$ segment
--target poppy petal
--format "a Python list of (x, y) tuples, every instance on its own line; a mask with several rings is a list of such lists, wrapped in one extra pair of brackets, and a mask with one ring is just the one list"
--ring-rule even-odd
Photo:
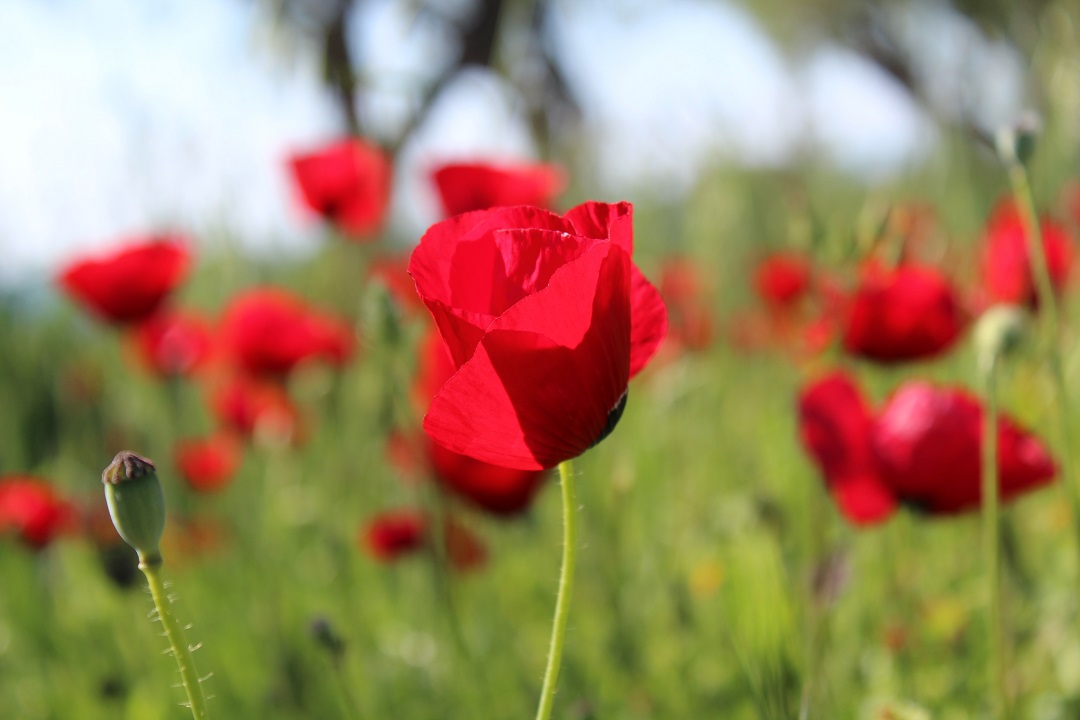
[(657, 288), (651, 284), (635, 265), (631, 267), (631, 318), (630, 377), (636, 376), (648, 363), (655, 354), (668, 331), (668, 318), (666, 306)]

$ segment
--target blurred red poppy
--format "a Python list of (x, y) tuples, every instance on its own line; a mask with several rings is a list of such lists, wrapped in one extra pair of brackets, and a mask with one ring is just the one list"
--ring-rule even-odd
[(232, 435), (225, 433), (220, 433), (206, 438), (191, 438), (178, 441), (175, 451), (175, 463), (181, 477), (193, 491), (204, 493), (216, 492), (227, 486), (235, 474), (242, 460), (242, 447)]
[(143, 365), (162, 377), (186, 376), (198, 369), (209, 357), (213, 346), (213, 332), (209, 321), (200, 315), (189, 311), (167, 309), (157, 313), (133, 329), (132, 336), (136, 350)]
[(234, 376), (213, 388), (210, 400), (211, 408), (218, 419), (226, 428), (233, 430), (245, 437), (261, 436), (282, 441), (297, 442), (300, 438), (299, 414), (289, 396), (280, 385), (260, 381), (241, 376)]
[(314, 212), (332, 223), (349, 236), (357, 238), (373, 235), (381, 228), (390, 199), (392, 172), (391, 161), (381, 149), (355, 138), (335, 142), (312, 152), (294, 155), (289, 161), (294, 180), (306, 205)]
[(666, 332), (666, 312), (659, 294), (632, 263), (632, 207), (628, 204), (586, 203), (561, 216), (533, 207), (498, 208), (459, 215), (430, 227), (413, 254), (409, 267), (419, 294), (433, 315), (458, 369), (435, 396), (424, 422), (425, 430), (439, 445), (489, 463), (526, 470), (550, 468), (585, 451), (611, 433), (625, 406), (628, 380), (649, 362)]
[(901, 362), (929, 358), (944, 352), (959, 338), (964, 326), (962, 310), (956, 293), (951, 284), (938, 271), (927, 267), (903, 266), (890, 270), (875, 266), (867, 270), (851, 301), (844, 333), (844, 347), (851, 354), (884, 363)]
[(39, 479), (27, 476), (0, 476), (0, 534), (15, 533), (26, 546), (35, 549), (41, 549), (47, 546), (60, 535), (74, 529), (77, 521), (77, 515), (74, 506), (60, 497), (50, 485)]
[(373, 559), (382, 562), (389, 562), (419, 550), (425, 545), (427, 531), (427, 520), (421, 512), (412, 510), (400, 510), (380, 514), (369, 521), (363, 531), (361, 540), (364, 548)]
[(801, 256), (788, 253), (775, 253), (766, 257), (759, 262), (754, 274), (754, 286), (758, 296), (768, 307), (775, 309), (787, 309), (796, 304), (806, 296), (811, 287), (812, 271), (809, 261)]
[(500, 165), (478, 162), (474, 163), (455, 163), (442, 165), (432, 173), (446, 216), (501, 206), (527, 205), (550, 208), (554, 199), (566, 186), (566, 177), (561, 169), (553, 165), (535, 164)]
[[(921, 381), (907, 382), (891, 397), (877, 417), (872, 416), (853, 381), (842, 373), (835, 373), (810, 384), (799, 397), (800, 430), (803, 443), (816, 462), (842, 513), (855, 524), (869, 524), (886, 519), (898, 503), (935, 515), (953, 514), (978, 507), (981, 501), (981, 461), (982, 409), (977, 400), (960, 389), (938, 388)], [(999, 486), (1003, 501), (1051, 482), (1057, 467), (1040, 441), (1004, 416), (999, 416), (998, 437)]]
[(223, 352), (241, 368), (254, 376), (282, 378), (304, 361), (319, 358), (337, 366), (343, 365), (351, 358), (355, 343), (355, 335), (349, 326), (308, 306), (303, 300), (282, 289), (266, 287), (249, 290), (233, 298), (223, 315), (220, 332)]
[(706, 295), (697, 267), (688, 260), (680, 258), (671, 258), (662, 266), (659, 291), (668, 310), (668, 343), (691, 350), (703, 350), (711, 345), (714, 334), (713, 316), (707, 303)]
[(59, 283), (68, 294), (93, 314), (108, 322), (125, 325), (140, 322), (151, 316), (183, 280), (189, 267), (190, 259), (185, 240), (179, 236), (164, 235), (135, 239), (120, 249), (105, 255), (76, 261), (66, 266), (59, 277)]
[[(1029, 245), (1019, 210), (1011, 199), (1005, 199), (998, 204), (989, 219), (983, 240), (982, 268), (985, 287), (993, 301), (1038, 307), (1038, 295), (1028, 250)], [(1062, 290), (1068, 277), (1073, 257), (1072, 243), (1064, 228), (1044, 217), (1040, 222), (1045, 254), (1052, 287), (1058, 292)]]

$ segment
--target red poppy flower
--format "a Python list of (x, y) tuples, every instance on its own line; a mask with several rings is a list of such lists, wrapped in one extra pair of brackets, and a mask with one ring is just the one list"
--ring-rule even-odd
[(363, 531), (362, 545), (372, 558), (381, 562), (389, 562), (422, 549), (426, 541), (427, 529), (427, 521), (423, 514), (418, 511), (404, 510), (383, 513), (370, 520)]
[(159, 236), (138, 239), (119, 250), (103, 256), (79, 260), (68, 265), (59, 276), (59, 282), (66, 292), (88, 310), (105, 321), (117, 324), (137, 323), (151, 316), (185, 277), (190, 261), (185, 241), (177, 236)]
[(297, 441), (300, 433), (299, 414), (285, 390), (279, 385), (238, 376), (230, 378), (214, 389), (210, 399), (211, 408), (218, 419), (224, 426), (246, 437), (259, 436)]
[[(843, 514), (855, 524), (869, 524), (886, 519), (900, 503), (934, 515), (951, 514), (978, 507), (981, 501), (981, 460), (982, 410), (979, 402), (962, 390), (935, 387), (919, 381), (904, 384), (875, 418), (866, 407), (856, 385), (846, 376), (839, 372), (812, 383), (800, 396), (800, 426), (802, 441), (820, 469)], [(1048, 483), (1056, 472), (1055, 464), (1039, 440), (1002, 415), (998, 419), (999, 488), (1003, 501)]]
[(51, 486), (38, 479), (24, 476), (9, 476), (0, 479), (0, 534), (13, 532), (18, 535), (23, 543), (33, 549), (42, 549), (63, 533), (72, 529), (76, 520), (76, 512), (72, 505), (58, 496)]
[[(1038, 303), (1037, 286), (1034, 282), (1028, 249), (1029, 245), (1020, 214), (1013, 201), (1006, 199), (998, 204), (988, 223), (984, 239), (982, 265), (984, 282), (988, 293), (994, 301), (1036, 307)], [(1065, 230), (1053, 221), (1044, 218), (1040, 221), (1045, 255), (1052, 286), (1059, 293), (1064, 286), (1071, 266), (1073, 252), (1071, 242)]]
[(306, 205), (317, 214), (333, 223), (345, 233), (354, 237), (374, 234), (380, 229), (389, 203), (392, 171), (391, 162), (383, 151), (356, 138), (336, 142), (316, 151), (293, 156), (290, 161), (293, 177)]
[(443, 165), (432, 173), (446, 215), (451, 216), (466, 212), (502, 206), (527, 205), (548, 208), (565, 186), (566, 178), (561, 169), (555, 166), (542, 164), (496, 165), (484, 163), (460, 163)]
[(143, 365), (162, 377), (183, 376), (191, 374), (209, 357), (213, 346), (213, 334), (209, 322), (200, 315), (188, 311), (166, 310), (156, 314), (137, 326), (132, 333), (134, 344)]
[(279, 377), (287, 375), (299, 364), (310, 359), (321, 358), (336, 366), (343, 365), (352, 355), (355, 335), (346, 324), (309, 307), (299, 298), (279, 288), (256, 288), (234, 297), (224, 313), (221, 325), (222, 349), (242, 368), (253, 375)]
[(957, 340), (963, 329), (962, 311), (956, 293), (948, 281), (935, 270), (923, 267), (903, 266), (891, 271), (875, 267), (867, 271), (851, 302), (844, 334), (844, 346), (849, 353), (885, 363), (913, 360), (931, 357), (945, 351)]
[(669, 324), (668, 341), (691, 350), (702, 350), (711, 345), (713, 338), (713, 318), (705, 299), (706, 295), (696, 268), (692, 263), (684, 259), (669, 259), (662, 268), (659, 292), (667, 307)]
[(206, 438), (198, 438), (182, 440), (177, 443), (175, 454), (175, 463), (180, 475), (192, 490), (199, 492), (216, 492), (227, 486), (237, 470), (242, 459), (242, 449), (237, 441), (229, 434), (222, 433)]
[(812, 275), (811, 266), (805, 258), (793, 254), (777, 253), (765, 257), (757, 266), (754, 276), (754, 287), (759, 297), (769, 308), (782, 309), (789, 308), (798, 303), (807, 293), (811, 286)]
[(666, 331), (666, 313), (658, 292), (632, 264), (632, 207), (628, 204), (585, 203), (562, 216), (531, 207), (498, 208), (459, 215), (430, 227), (413, 254), (409, 267), (419, 294), (433, 315), (458, 369), (434, 398), (423, 426), (439, 445), (489, 463), (526, 470), (549, 468), (584, 451), (611, 433), (625, 406), (628, 380), (651, 359)]

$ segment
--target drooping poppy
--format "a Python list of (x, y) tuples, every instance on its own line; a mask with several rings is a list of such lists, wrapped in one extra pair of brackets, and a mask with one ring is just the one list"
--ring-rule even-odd
[(77, 260), (67, 265), (58, 277), (59, 283), (68, 294), (90, 312), (104, 321), (120, 325), (127, 325), (141, 322), (154, 314), (184, 279), (190, 264), (187, 241), (173, 234), (134, 239), (115, 251), (103, 255)]
[(390, 199), (392, 168), (390, 160), (382, 150), (357, 138), (351, 138), (335, 142), (317, 150), (294, 155), (289, 162), (293, 178), (305, 204), (315, 213), (332, 223), (351, 238), (363, 238), (377, 233), (382, 225)]
[(233, 298), (224, 312), (220, 328), (221, 350), (241, 368), (254, 376), (282, 378), (304, 361), (317, 358), (339, 367), (351, 359), (356, 337), (350, 327), (343, 322), (308, 306), (302, 299), (280, 288), (263, 287), (249, 290)]
[(963, 312), (956, 292), (947, 279), (933, 268), (905, 265), (891, 270), (875, 266), (867, 269), (851, 301), (846, 318), (843, 339), (845, 350), (851, 354), (883, 363), (892, 363), (930, 358), (947, 350), (959, 337), (964, 327)]
[(62, 498), (46, 481), (28, 476), (0, 476), (0, 535), (13, 533), (29, 548), (37, 550), (45, 548), (60, 535), (73, 529), (77, 516), (74, 506)]
[[(1038, 306), (1038, 293), (1029, 252), (1029, 244), (1020, 213), (1012, 199), (1005, 199), (998, 204), (988, 221), (983, 240), (982, 267), (985, 288), (992, 301), (1034, 307)], [(1045, 257), (1052, 288), (1060, 293), (1066, 282), (1072, 264), (1073, 250), (1070, 238), (1064, 228), (1048, 218), (1041, 218), (1040, 223)]]
[(632, 205), (589, 202), (561, 216), (533, 207), (498, 208), (459, 215), (431, 226), (411, 257), (410, 268), (418, 293), (432, 313), (457, 369), (436, 395), (424, 420), (424, 430), (440, 445), (488, 463), (525, 470), (545, 469), (579, 455), (611, 433), (625, 406), (628, 382), (653, 356), (666, 331), (666, 312), (659, 294), (632, 263)]
[(205, 438), (189, 438), (178, 441), (175, 450), (175, 463), (180, 476), (192, 490), (202, 493), (216, 492), (227, 486), (235, 474), (242, 460), (242, 448), (235, 438), (227, 433), (219, 433)]
[(470, 163), (449, 163), (436, 168), (432, 174), (446, 216), (503, 206), (527, 205), (550, 208), (554, 199), (566, 185), (565, 173), (556, 166), (544, 164), (510, 164), (500, 165), (480, 162)]
[(132, 339), (142, 365), (161, 377), (187, 376), (196, 370), (209, 358), (214, 344), (213, 331), (209, 321), (201, 315), (190, 311), (167, 309), (157, 313), (133, 329)]
[(754, 288), (758, 296), (770, 309), (787, 309), (796, 304), (806, 296), (812, 285), (812, 270), (809, 262), (804, 257), (791, 253), (774, 253), (763, 258), (758, 264), (754, 273)]

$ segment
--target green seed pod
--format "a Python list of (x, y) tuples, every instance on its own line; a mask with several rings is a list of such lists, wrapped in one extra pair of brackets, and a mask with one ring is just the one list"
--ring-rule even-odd
[(998, 154), (1008, 166), (1016, 163), (1026, 166), (1034, 152), (1036, 139), (1041, 129), (1041, 119), (1033, 113), (1023, 113), (1012, 125), (1001, 127), (994, 138)]
[(102, 474), (105, 495), (113, 524), (123, 539), (139, 553), (140, 561), (160, 561), (159, 546), (165, 523), (165, 502), (154, 464), (148, 459), (128, 451), (119, 452)]

